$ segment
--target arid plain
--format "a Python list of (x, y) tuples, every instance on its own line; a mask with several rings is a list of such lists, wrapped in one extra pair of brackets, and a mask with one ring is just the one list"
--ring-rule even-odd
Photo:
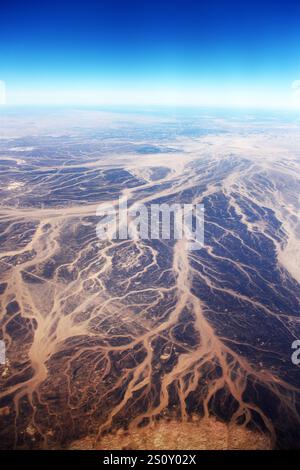
[[(291, 361), (293, 340), (300, 339), (300, 153), (300, 127), (293, 119), (280, 116), (186, 112), (106, 112), (94, 110), (1, 111), (0, 158), (1, 171), (0, 206), (0, 249), (1, 337), (6, 347), (6, 362), (0, 366), (1, 448), (188, 448), (245, 448), (300, 447), (300, 368)], [(203, 203), (205, 210), (204, 246), (200, 250), (188, 251), (185, 240), (99, 240), (96, 233), (98, 204), (105, 202), (115, 204), (125, 195), (130, 203)]]

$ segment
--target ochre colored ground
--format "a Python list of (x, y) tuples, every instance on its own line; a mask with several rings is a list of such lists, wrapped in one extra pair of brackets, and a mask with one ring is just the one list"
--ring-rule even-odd
[(70, 446), (70, 449), (90, 449), (92, 448), (106, 450), (173, 450), (227, 450), (231, 449), (248, 450), (256, 450), (271, 449), (271, 443), (270, 439), (267, 435), (250, 430), (240, 426), (229, 426), (212, 418), (200, 420), (196, 419), (191, 422), (161, 421), (154, 425), (138, 429), (134, 431), (128, 432), (120, 430), (116, 433), (105, 436), (93, 448), (94, 440), (91, 436), (75, 442)]

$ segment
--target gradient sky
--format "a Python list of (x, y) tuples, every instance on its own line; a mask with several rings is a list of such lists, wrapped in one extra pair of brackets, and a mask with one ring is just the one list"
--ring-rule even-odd
[(54, 0), (46, 2), (31, 0), (25, 1), (3, 0), (0, 7), (0, 79), (6, 82), (7, 104), (171, 104), (229, 106), (233, 105), (274, 106), (288, 106), (300, 102), (299, 94), (300, 82), (292, 87), (293, 82), (300, 79), (300, 2), (290, 1), (219, 1), (183, 0), (163, 1), (107, 0), (71, 2)]

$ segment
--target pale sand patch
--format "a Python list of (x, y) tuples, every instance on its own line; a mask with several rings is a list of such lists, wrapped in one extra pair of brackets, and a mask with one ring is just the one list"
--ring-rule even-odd
[(294, 237), (288, 240), (286, 247), (282, 250), (278, 249), (278, 259), (280, 264), (284, 266), (293, 278), (300, 284), (300, 240)]
[(10, 151), (19, 152), (32, 151), (36, 148), (35, 147), (31, 147), (27, 146), (28, 147), (13, 147), (9, 149)]
[(270, 437), (268, 435), (251, 430), (241, 426), (233, 425), (228, 425), (213, 418), (205, 419), (199, 419), (195, 417), (192, 422), (164, 421), (128, 432), (120, 430), (113, 434), (109, 434), (103, 437), (100, 442), (93, 447), (94, 443), (93, 437), (87, 437), (74, 442), (70, 445), (69, 449), (73, 450), (77, 449), (120, 450), (230, 450), (234, 449), (241, 450), (271, 450), (272, 446)]
[(7, 190), (15, 190), (20, 188), (25, 185), (24, 184), (23, 182), (14, 182), (10, 183), (7, 187)]

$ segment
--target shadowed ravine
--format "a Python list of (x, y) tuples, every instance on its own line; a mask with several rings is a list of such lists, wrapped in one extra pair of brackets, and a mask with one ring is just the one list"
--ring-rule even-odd
[[(61, 448), (88, 437), (97, 449), (110, 433), (125, 429), (128, 435), (151, 429), (167, 419), (180, 430), (181, 423), (205, 423), (210, 420), (255, 433), (266, 434), (266, 446), (290, 448), (299, 446), (299, 367), (291, 363), (292, 341), (300, 338), (299, 325), (300, 268), (299, 189), (300, 159), (295, 149), (299, 143), (299, 129), (271, 127), (260, 134), (261, 123), (228, 127), (221, 121), (216, 130), (190, 137), (180, 134), (181, 120), (159, 122), (149, 119), (141, 123), (117, 121), (111, 131), (113, 117), (104, 118), (98, 133), (95, 127), (78, 130), (71, 118), (61, 136), (53, 135), (46, 124), (40, 135), (4, 138), (0, 142), (1, 177), (0, 214), (1, 328), (7, 351), (7, 363), (0, 366), (1, 378), (0, 402), (2, 448)], [(99, 240), (96, 235), (97, 209), (100, 202), (118, 203), (119, 197), (126, 197), (130, 203), (203, 203), (205, 208), (205, 244), (199, 251), (188, 251), (185, 240)], [(157, 127), (165, 129), (165, 136), (157, 135)], [(146, 149), (146, 145), (157, 147), (157, 153)]]

